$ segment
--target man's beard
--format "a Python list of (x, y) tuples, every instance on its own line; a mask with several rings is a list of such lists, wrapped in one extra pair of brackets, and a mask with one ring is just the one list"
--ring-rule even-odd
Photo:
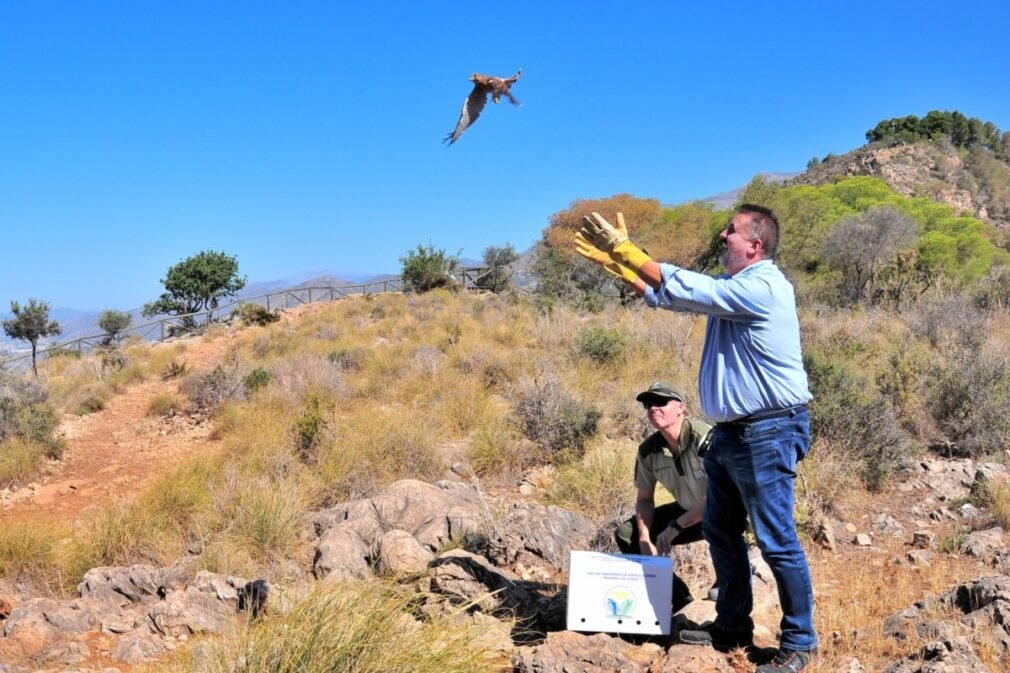
[(723, 245), (720, 249), (718, 257), (718, 260), (723, 269), (727, 269), (727, 264), (729, 260), (729, 250), (727, 246)]

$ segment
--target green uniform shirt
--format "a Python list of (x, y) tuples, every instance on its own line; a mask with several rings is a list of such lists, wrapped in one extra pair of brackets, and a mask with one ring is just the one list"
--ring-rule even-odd
[(703, 454), (710, 440), (711, 426), (702, 422), (685, 418), (683, 422), (680, 437), (680, 452), (674, 456), (661, 433), (657, 431), (640, 444), (637, 455), (635, 469), (635, 486), (640, 489), (653, 489), (657, 482), (665, 487), (687, 511), (706, 497), (707, 479), (703, 467), (703, 460), (699, 453)]

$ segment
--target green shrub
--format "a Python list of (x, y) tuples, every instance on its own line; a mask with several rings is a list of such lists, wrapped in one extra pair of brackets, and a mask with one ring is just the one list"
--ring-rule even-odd
[(600, 327), (589, 327), (582, 330), (575, 339), (575, 348), (577, 353), (602, 364), (617, 361), (623, 358), (626, 350), (626, 339), (623, 333), (617, 330)]
[(330, 362), (338, 366), (341, 370), (348, 371), (354, 371), (360, 369), (364, 360), (365, 352), (360, 349), (349, 349), (341, 348), (330, 352), (326, 357)]
[(810, 348), (803, 358), (813, 397), (811, 405), (811, 428), (814, 436), (827, 441), (836, 450), (845, 455), (868, 488), (875, 490), (880, 488), (901, 459), (915, 451), (915, 445), (903, 427), (889, 399), (880, 395), (872, 386), (852, 373), (843, 363), (829, 359)]
[(318, 448), (322, 442), (327, 425), (318, 396), (313, 395), (309, 400), (305, 413), (296, 420), (293, 429), (296, 452), (302, 460), (308, 462), (315, 462)]
[(0, 372), (0, 442), (13, 438), (18, 438), (31, 441), (46, 447), (46, 454), (54, 459), (62, 456), (63, 442), (52, 435), (58, 422), (56, 413), (49, 401), (49, 392), (36, 381)]
[(257, 368), (248, 373), (242, 382), (247, 393), (253, 392), (267, 385), (270, 381), (272, 377), (270, 373), (261, 368)]
[(424, 292), (442, 287), (451, 288), (458, 287), (458, 283), (454, 277), (454, 273), (458, 266), (458, 256), (450, 256), (442, 249), (435, 249), (433, 245), (424, 246), (419, 243), (416, 249), (409, 252), (399, 259), (402, 265), (402, 279), (405, 291)]
[(258, 304), (244, 304), (238, 310), (238, 314), (245, 325), (254, 325), (265, 326), (278, 321), (280, 318), (280, 313), (276, 310), (269, 310), (265, 307)]
[(966, 456), (988, 455), (1000, 452), (1010, 441), (1010, 418), (1006, 411), (1010, 406), (1010, 367), (1002, 357), (985, 352), (972, 352), (960, 351), (949, 360), (934, 367), (927, 376), (926, 388), (929, 392), (927, 406), (947, 440), (946, 450)]
[(107, 309), (101, 313), (98, 319), (97, 324), (106, 334), (104, 341), (107, 345), (119, 339), (123, 332), (129, 328), (132, 322), (132, 317), (129, 313), (111, 309)]
[(520, 380), (514, 392), (514, 409), (524, 436), (536, 443), (549, 453), (564, 458), (580, 457), (584, 451), (586, 443), (596, 432), (601, 412), (589, 405), (582, 403), (562, 388), (557, 376), (552, 374), (543, 374), (538, 378), (527, 377)]
[(101, 396), (95, 395), (90, 395), (82, 400), (76, 411), (77, 415), (85, 415), (103, 410), (105, 407), (105, 400)]

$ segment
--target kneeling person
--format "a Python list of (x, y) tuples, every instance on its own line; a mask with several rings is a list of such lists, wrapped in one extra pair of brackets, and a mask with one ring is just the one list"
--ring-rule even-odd
[[(637, 491), (634, 516), (616, 530), (616, 542), (621, 552), (627, 554), (668, 555), (672, 547), (703, 540), (701, 522), (705, 504), (707, 482), (701, 457), (708, 445), (711, 425), (687, 418), (683, 396), (674, 388), (662, 383), (655, 383), (635, 398), (646, 408), (649, 422), (657, 430), (639, 445), (635, 467), (635, 484)], [(693, 600), (684, 581), (675, 575), (672, 600), (674, 613)], [(655, 507), (655, 489), (658, 482), (675, 497), (676, 501)]]

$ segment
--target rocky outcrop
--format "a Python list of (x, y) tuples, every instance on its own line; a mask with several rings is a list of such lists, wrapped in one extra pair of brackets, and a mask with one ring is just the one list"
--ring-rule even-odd
[(147, 565), (96, 568), (88, 572), (78, 587), (79, 597), (72, 600), (31, 599), (13, 608), (3, 625), (2, 642), (5, 650), (39, 666), (64, 666), (77, 664), (99, 654), (129, 664), (153, 659), (174, 648), (176, 643), (195, 634), (224, 634), (236, 625), (237, 615), (249, 606), (247, 587), (255, 584), (260, 595), (266, 590), (263, 581), (251, 583), (244, 579), (201, 571), (192, 575), (184, 562), (168, 568), (157, 568)]
[(597, 528), (585, 516), (561, 508), (530, 503), (517, 503), (510, 506), (503, 517), (497, 517), (476, 490), (458, 482), (443, 481), (433, 485), (411, 479), (393, 483), (374, 497), (343, 504), (320, 513), (313, 520), (318, 539), (313, 566), (315, 577), (329, 581), (342, 581), (372, 577), (376, 572), (395, 574), (420, 571), (435, 552), (450, 545), (484, 550), (490, 561), (501, 566), (539, 567), (543, 576), (554, 575), (566, 567), (571, 549), (589, 549)]
[[(901, 661), (895, 662), (887, 668), (887, 673), (987, 673), (991, 670), (980, 660), (976, 653), (979, 649), (1005, 653), (1010, 652), (1010, 576), (990, 576), (957, 586), (944, 594), (926, 599), (884, 620), (884, 635), (903, 641), (913, 634), (931, 642)], [(956, 621), (936, 617), (947, 613), (952, 608), (962, 614)]]
[(873, 144), (862, 147), (841, 156), (832, 157), (789, 180), (787, 184), (821, 185), (842, 177), (865, 175), (881, 178), (896, 191), (906, 196), (927, 197), (950, 206), (958, 213), (967, 213), (984, 220), (990, 220), (988, 195), (982, 190), (971, 190), (961, 185), (970, 184), (973, 180), (961, 157), (954, 148), (928, 143), (919, 143), (889, 147)]

